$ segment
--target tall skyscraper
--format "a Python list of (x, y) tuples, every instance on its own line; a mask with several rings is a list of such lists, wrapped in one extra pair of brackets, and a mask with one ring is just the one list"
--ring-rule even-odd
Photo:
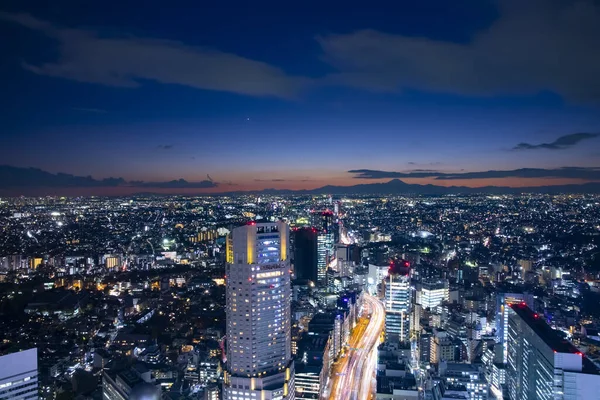
[(598, 369), (574, 346), (564, 339), (545, 322), (543, 317), (534, 312), (523, 302), (507, 306), (508, 316), (508, 336), (507, 343), (508, 347), (507, 380), (508, 392), (510, 400), (573, 399), (586, 399), (599, 398), (600, 376)]
[(233, 230), (227, 241), (226, 290), (227, 359), (224, 386), (224, 400), (294, 400), (294, 370), (291, 355), (290, 266), (288, 258), (289, 229), (286, 223), (278, 222), (258, 223), (252, 222)]
[(393, 343), (396, 342), (407, 342), (410, 337), (410, 321), (411, 299), (410, 274), (410, 267), (408, 261), (393, 261), (389, 268), (389, 273), (385, 281), (385, 305), (386, 315), (385, 319), (386, 341)]
[(317, 240), (317, 284), (322, 287), (327, 287), (327, 269), (331, 260), (335, 255), (335, 231), (333, 219), (333, 213), (329, 211), (324, 211), (320, 217), (320, 225)]
[(4, 356), (0, 356), (0, 399), (13, 399), (17, 400), (34, 399), (38, 399), (38, 366), (37, 347), (24, 351), (12, 353)]
[(317, 283), (317, 239), (318, 233), (316, 228), (300, 228), (292, 232), (294, 247), (294, 270), (296, 279), (306, 279), (312, 281), (313, 283)]
[(506, 363), (508, 350), (507, 346), (508, 332), (508, 310), (510, 305), (515, 304), (525, 303), (529, 308), (534, 309), (534, 298), (532, 294), (524, 293), (498, 293), (496, 296), (496, 332), (497, 340), (501, 347), (501, 359), (502, 363)]

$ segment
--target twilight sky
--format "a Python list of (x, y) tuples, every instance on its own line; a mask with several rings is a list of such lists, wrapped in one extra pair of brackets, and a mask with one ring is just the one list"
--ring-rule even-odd
[[(51, 2), (10, 0), (0, 6), (0, 37), (1, 71), (0, 165), (93, 177), (93, 184), (68, 183), (87, 194), (140, 191), (140, 187), (166, 191), (223, 191), (268, 188), (313, 188), (328, 184), (347, 185), (399, 178), (407, 182), (473, 186), (494, 185), (527, 186), (600, 181), (600, 3), (592, 0), (443, 0), (362, 2), (200, 1), (148, 1), (97, 2), (56, 0)], [(32, 173), (11, 169), (11, 177), (22, 187), (62, 185), (55, 175), (32, 178)], [(109, 177), (123, 177), (122, 181), (101, 181)]]

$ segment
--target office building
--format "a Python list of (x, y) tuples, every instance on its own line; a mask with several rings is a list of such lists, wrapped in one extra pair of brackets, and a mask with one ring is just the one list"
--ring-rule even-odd
[(226, 296), (227, 362), (224, 377), (223, 394), (225, 400), (290, 400), (294, 399), (294, 368), (291, 356), (290, 265), (288, 255), (289, 227), (283, 222), (258, 223), (252, 222), (233, 230), (227, 241), (226, 288)]
[(301, 228), (293, 231), (292, 235), (294, 246), (294, 268), (295, 278), (299, 280), (309, 280), (316, 284), (317, 280), (317, 230), (314, 228)]
[(330, 263), (335, 256), (335, 238), (334, 231), (333, 214), (329, 211), (321, 213), (318, 227), (317, 246), (317, 284), (321, 287), (327, 287), (327, 269)]
[(449, 299), (449, 294), (448, 281), (436, 280), (425, 280), (417, 286), (416, 297), (416, 303), (421, 305), (425, 309), (429, 308), (430, 309), (436, 307)]
[(534, 312), (524, 302), (508, 305), (508, 336), (507, 343), (508, 351), (506, 377), (509, 399), (514, 400), (562, 399), (560, 400), (591, 399), (600, 398), (600, 373), (593, 363), (589, 360), (574, 346), (563, 338), (545, 322), (543, 317)]
[(469, 400), (488, 400), (488, 383), (485, 378), (483, 367), (474, 364), (462, 363), (448, 363), (444, 361), (440, 363), (438, 370), (439, 374), (444, 380), (447, 386), (462, 386), (466, 388), (468, 397)]
[(386, 341), (391, 343), (404, 342), (409, 341), (410, 327), (411, 295), (410, 276), (410, 267), (408, 261), (395, 261), (390, 264), (388, 277), (385, 280), (385, 309), (386, 313), (385, 320)]
[(37, 347), (24, 351), (12, 353), (4, 356), (0, 356), (0, 399), (21, 400), (38, 399), (38, 366)]
[(500, 362), (505, 363), (507, 362), (507, 353), (508, 351), (506, 343), (508, 336), (508, 311), (509, 305), (518, 304), (524, 302), (529, 308), (534, 309), (534, 298), (532, 294), (524, 293), (498, 293), (496, 296), (496, 333), (497, 341), (501, 347), (501, 358)]
[(299, 362), (295, 370), (295, 382), (296, 398), (297, 400), (312, 399), (318, 399), (321, 394), (322, 389), (321, 380), (322, 366), (312, 365), (307, 365)]
[(135, 366), (118, 371), (104, 371), (102, 375), (102, 400), (157, 400), (161, 398), (161, 389), (152, 378), (151, 373), (146, 367), (141, 364), (136, 364)]

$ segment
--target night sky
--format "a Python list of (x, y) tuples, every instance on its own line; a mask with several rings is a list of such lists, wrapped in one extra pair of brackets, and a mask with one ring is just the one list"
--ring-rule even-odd
[[(491, 185), (526, 186), (600, 181), (600, 3), (593, 1), (529, 0), (385, 1), (351, 2), (143, 1), (104, 2), (11, 0), (0, 5), (1, 103), (0, 165), (93, 177), (95, 182), (113, 176), (124, 180), (82, 188), (80, 193), (123, 193), (146, 188), (164, 191), (213, 192), (268, 188), (313, 188), (329, 184), (344, 185), (401, 179), (409, 183), (476, 186)], [(19, 181), (22, 188), (40, 184), (28, 175)], [(46, 186), (61, 186), (50, 180)]]

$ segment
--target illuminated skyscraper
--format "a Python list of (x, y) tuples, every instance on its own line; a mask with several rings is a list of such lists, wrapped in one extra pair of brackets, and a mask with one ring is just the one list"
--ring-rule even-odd
[(327, 269), (331, 260), (335, 254), (335, 231), (333, 219), (333, 213), (326, 211), (321, 214), (321, 218), (320, 220), (321, 224), (317, 238), (317, 282), (319, 286), (323, 287), (327, 286)]
[(410, 280), (410, 269), (408, 261), (394, 261), (389, 268), (389, 273), (385, 281), (385, 304), (386, 316), (385, 320), (386, 340), (391, 343), (400, 342), (406, 342), (409, 340), (410, 328), (411, 293)]
[(233, 230), (227, 242), (226, 291), (227, 357), (224, 387), (224, 400), (294, 400), (294, 371), (291, 359), (290, 265), (288, 258), (289, 227), (283, 222), (255, 223), (253, 222)]
[(508, 314), (509, 305), (524, 303), (530, 308), (534, 308), (534, 298), (532, 294), (522, 293), (498, 293), (496, 296), (496, 332), (497, 340), (502, 349), (501, 356), (502, 356), (501, 361), (506, 364), (507, 360), (507, 356), (508, 350), (507, 346), (508, 334)]
[(506, 376), (508, 389), (509, 399), (513, 400), (572, 399), (586, 399), (599, 398), (598, 388), (600, 388), (600, 373), (595, 365), (588, 359), (573, 345), (564, 339), (544, 321), (543, 317), (533, 311), (523, 302), (506, 306), (508, 317), (508, 336), (507, 343), (508, 351)]

